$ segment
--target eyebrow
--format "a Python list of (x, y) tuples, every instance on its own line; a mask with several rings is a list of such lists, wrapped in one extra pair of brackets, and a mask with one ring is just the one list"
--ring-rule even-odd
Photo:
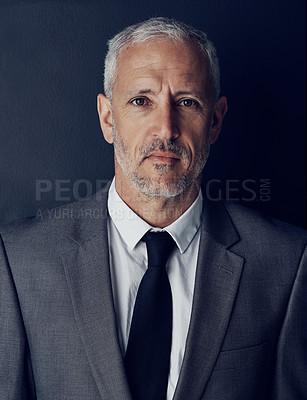
[[(196, 96), (200, 98), (202, 97), (202, 93), (200, 91), (190, 90), (192, 91), (186, 90), (188, 91), (178, 91), (174, 93), (174, 95), (175, 97), (181, 95), (192, 95)], [(142, 89), (138, 91), (131, 91), (130, 90), (129, 95), (150, 94), (156, 94), (155, 91), (154, 91), (150, 89)]]
[(153, 93), (154, 94), (156, 93), (150, 89), (142, 89), (140, 90), (133, 90), (129, 91), (129, 93), (127, 94), (132, 95), (147, 94)]
[(198, 97), (202, 97), (202, 92), (194, 90), (189, 91), (189, 90), (185, 91), (179, 91), (175, 93), (175, 96), (182, 95), (193, 95)]

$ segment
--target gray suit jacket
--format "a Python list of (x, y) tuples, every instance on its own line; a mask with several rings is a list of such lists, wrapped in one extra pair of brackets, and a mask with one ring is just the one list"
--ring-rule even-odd
[[(119, 345), (110, 278), (107, 231), (106, 190), (92, 198), (47, 212), (42, 216), (13, 223), (3, 229), (0, 250), (0, 400), (131, 400), (125, 374)], [(307, 398), (307, 350), (306, 325), (307, 319), (306, 232), (296, 227), (263, 217), (256, 212), (234, 204), (211, 203), (205, 200), (193, 306), (183, 365), (173, 400), (298, 400)]]

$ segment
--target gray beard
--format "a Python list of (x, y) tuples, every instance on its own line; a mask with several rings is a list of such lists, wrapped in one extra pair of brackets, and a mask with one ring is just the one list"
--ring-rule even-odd
[[(164, 174), (175, 168), (171, 165), (157, 163), (153, 165), (160, 175), (156, 179), (142, 176), (137, 172), (134, 166), (133, 160), (130, 159), (128, 149), (126, 145), (120, 138), (116, 130), (114, 120), (112, 129), (114, 145), (114, 150), (117, 161), (127, 176), (134, 184), (139, 191), (148, 196), (153, 197), (164, 197), (168, 198), (178, 196), (188, 188), (191, 184), (195, 182), (200, 175), (208, 159), (210, 148), (210, 133), (208, 139), (203, 147), (197, 154), (194, 166), (187, 174), (176, 179), (165, 179)], [(186, 149), (177, 145), (172, 141), (167, 141), (160, 139), (155, 139), (151, 144), (146, 146), (140, 150), (139, 154), (135, 163), (137, 167), (141, 164), (145, 156), (157, 150), (171, 151), (187, 162), (190, 165), (191, 158)]]

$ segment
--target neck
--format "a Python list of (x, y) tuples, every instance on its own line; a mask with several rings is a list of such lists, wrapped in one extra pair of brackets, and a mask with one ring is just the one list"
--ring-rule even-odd
[(115, 176), (115, 183), (116, 191), (125, 203), (139, 216), (149, 224), (154, 227), (164, 228), (172, 223), (176, 220), (190, 207), (197, 197), (200, 188), (201, 176), (186, 188), (183, 192), (178, 195), (173, 197), (155, 196), (150, 196), (141, 192), (131, 181), (127, 182), (127, 178), (122, 180)]

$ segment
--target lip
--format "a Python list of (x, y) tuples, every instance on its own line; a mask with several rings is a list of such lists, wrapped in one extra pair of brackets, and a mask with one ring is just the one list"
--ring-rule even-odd
[(172, 152), (162, 151), (158, 151), (154, 152), (145, 158), (150, 159), (156, 161), (167, 162), (171, 163), (169, 162), (179, 161), (180, 159), (177, 155)]

